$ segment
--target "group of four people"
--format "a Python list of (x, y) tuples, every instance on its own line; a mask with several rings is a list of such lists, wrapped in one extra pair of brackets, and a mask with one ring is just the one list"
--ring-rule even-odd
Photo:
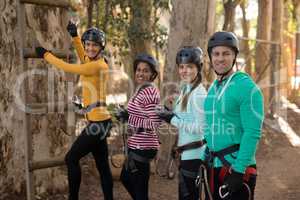
[[(186, 46), (179, 49), (176, 58), (176, 65), (180, 80), (180, 94), (174, 99), (172, 107), (161, 107), (159, 90), (154, 86), (153, 82), (159, 73), (157, 61), (150, 55), (144, 53), (138, 54), (133, 64), (136, 91), (129, 101), (126, 109), (121, 107), (117, 112), (116, 117), (123, 122), (128, 123), (127, 155), (121, 173), (121, 181), (134, 200), (148, 200), (148, 186), (150, 175), (150, 161), (156, 156), (159, 146), (159, 139), (157, 130), (163, 121), (171, 124), (177, 127), (179, 133), (175, 150), (180, 154), (179, 175), (179, 200), (195, 200), (200, 198), (198, 185), (195, 183), (199, 175), (207, 172), (208, 176), (206, 180), (209, 185), (205, 191), (206, 199), (254, 199), (254, 191), (256, 180), (256, 167), (255, 154), (260, 137), (263, 118), (263, 98), (260, 90), (249, 76), (242, 72), (235, 72), (233, 68), (239, 51), (238, 40), (232, 32), (215, 32), (208, 41), (208, 54), (211, 66), (218, 78), (213, 82), (207, 93), (202, 83), (203, 53), (200, 47)], [(88, 124), (73, 144), (65, 159), (68, 171), (69, 193), (69, 200), (77, 200), (81, 179), (80, 159), (89, 153), (93, 154), (100, 177), (105, 200), (113, 200), (113, 181), (108, 159), (108, 150), (106, 137), (112, 125), (111, 117), (106, 107), (105, 99), (106, 95), (106, 86), (108, 79), (108, 65), (102, 54), (105, 44), (105, 33), (98, 29), (90, 28), (79, 38), (76, 25), (69, 22), (67, 29), (71, 36), (80, 60), (82, 64), (69, 64), (57, 58), (49, 51), (42, 47), (35, 48), (37, 55), (58, 68), (70, 73), (79, 74), (83, 83), (82, 94), (84, 107), (94, 105), (86, 115)]]

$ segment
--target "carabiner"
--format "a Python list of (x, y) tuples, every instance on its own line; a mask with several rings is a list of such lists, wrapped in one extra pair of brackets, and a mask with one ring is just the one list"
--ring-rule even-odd
[[(219, 187), (219, 195), (221, 198), (222, 199), (226, 198), (229, 194), (229, 192), (227, 188), (228, 188), (228, 185), (223, 185)], [(224, 191), (225, 190), (227, 191)]]

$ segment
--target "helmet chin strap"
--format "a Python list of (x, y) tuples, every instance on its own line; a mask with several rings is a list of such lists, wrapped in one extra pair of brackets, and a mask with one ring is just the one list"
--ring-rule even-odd
[(97, 54), (93, 57), (92, 58), (88, 57), (92, 60), (96, 60), (99, 55), (102, 51), (101, 49), (100, 49)]
[(219, 73), (215, 70), (214, 70), (217, 75), (222, 77), (218, 80), (218, 81), (220, 84), (223, 80), (232, 70), (236, 61), (236, 56), (235, 58), (232, 65), (227, 71), (223, 73)]

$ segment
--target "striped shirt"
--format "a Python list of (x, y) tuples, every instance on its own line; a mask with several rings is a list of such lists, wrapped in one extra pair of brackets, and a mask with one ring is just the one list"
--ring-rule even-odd
[(161, 123), (161, 121), (155, 111), (156, 107), (160, 102), (160, 97), (158, 89), (152, 86), (149, 86), (142, 89), (137, 89), (138, 93), (131, 98), (128, 103), (128, 111), (129, 115), (128, 124), (128, 130), (134, 134), (128, 138), (128, 147), (132, 149), (157, 149), (159, 146), (159, 139), (157, 134), (157, 130)]

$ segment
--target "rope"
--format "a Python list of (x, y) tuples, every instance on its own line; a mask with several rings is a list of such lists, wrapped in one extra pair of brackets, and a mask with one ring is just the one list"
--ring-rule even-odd
[(206, 169), (205, 165), (201, 164), (200, 167), (200, 173), (197, 177), (195, 181), (196, 186), (200, 187), (199, 188), (199, 196), (200, 200), (202, 200), (202, 184), (204, 184), (204, 188), (206, 189), (208, 195), (208, 199), (211, 200), (213, 200), (212, 193), (211, 193), (208, 181), (207, 169)]

